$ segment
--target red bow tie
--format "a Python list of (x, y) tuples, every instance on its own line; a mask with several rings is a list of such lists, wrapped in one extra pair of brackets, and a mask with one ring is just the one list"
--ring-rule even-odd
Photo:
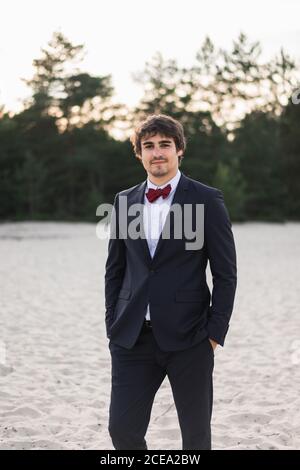
[(163, 188), (154, 189), (150, 188), (146, 194), (146, 196), (149, 202), (151, 203), (161, 196), (165, 199), (169, 194), (171, 190), (171, 185), (169, 184)]

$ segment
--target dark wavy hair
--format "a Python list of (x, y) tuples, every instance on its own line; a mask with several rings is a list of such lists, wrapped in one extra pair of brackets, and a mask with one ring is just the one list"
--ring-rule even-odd
[[(173, 138), (175, 143), (176, 149), (177, 151), (181, 150), (185, 151), (186, 145), (186, 139), (184, 135), (183, 127), (180, 122), (171, 117), (167, 115), (161, 114), (156, 115), (150, 115), (136, 127), (133, 134), (130, 139), (133, 146), (136, 157), (141, 156), (141, 142), (142, 138), (147, 137), (153, 136), (157, 134), (160, 134), (166, 137)], [(178, 157), (180, 166), (183, 156), (183, 155)]]

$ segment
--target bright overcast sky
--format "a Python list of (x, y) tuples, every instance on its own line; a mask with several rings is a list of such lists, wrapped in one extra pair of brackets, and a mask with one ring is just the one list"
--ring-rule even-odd
[(140, 90), (131, 78), (131, 73), (143, 70), (145, 62), (151, 58), (156, 51), (160, 51), (166, 59), (173, 58), (178, 60), (179, 65), (191, 65), (198, 50), (205, 36), (209, 35), (216, 46), (228, 48), (241, 31), (247, 34), (251, 40), (260, 40), (265, 54), (268, 58), (278, 52), (281, 46), (296, 59), (300, 59), (300, 0), (186, 0), (182, 1), (174, 0), (54, 0), (48, 1), (26, 0), (10, 0), (2, 3), (0, 11), (1, 22), (0, 33), (0, 105), (5, 104), (7, 111), (20, 109), (22, 99), (30, 93), (20, 78), (29, 78), (33, 75), (32, 60), (40, 56), (40, 49), (46, 45), (54, 31), (59, 30), (74, 44), (84, 44), (87, 53), (81, 69), (95, 75), (112, 74), (113, 82), (118, 100), (131, 105), (136, 103), (140, 94)]

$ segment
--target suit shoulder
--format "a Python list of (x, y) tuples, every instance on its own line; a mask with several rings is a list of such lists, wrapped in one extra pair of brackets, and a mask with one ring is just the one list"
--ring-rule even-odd
[(135, 190), (140, 188), (144, 183), (142, 183), (144, 182), (140, 183), (134, 186), (121, 191), (116, 194), (116, 198), (118, 196), (127, 196), (132, 192)]
[(219, 189), (212, 186), (207, 185), (189, 177), (186, 177), (189, 181), (191, 188), (200, 196), (208, 201), (218, 196), (223, 196), (222, 191)]

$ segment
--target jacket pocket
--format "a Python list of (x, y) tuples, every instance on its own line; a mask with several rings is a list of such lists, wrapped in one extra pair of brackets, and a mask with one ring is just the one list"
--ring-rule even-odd
[(123, 289), (125, 288), (121, 289), (119, 293), (118, 298), (126, 300), (130, 298), (131, 294), (131, 290), (127, 289)]
[(202, 291), (200, 290), (180, 290), (176, 292), (175, 297), (176, 302), (200, 302), (204, 300), (204, 295)]
[(211, 343), (209, 338), (207, 337), (206, 339), (209, 344), (208, 345), (210, 350), (214, 357), (215, 352), (213, 347)]

